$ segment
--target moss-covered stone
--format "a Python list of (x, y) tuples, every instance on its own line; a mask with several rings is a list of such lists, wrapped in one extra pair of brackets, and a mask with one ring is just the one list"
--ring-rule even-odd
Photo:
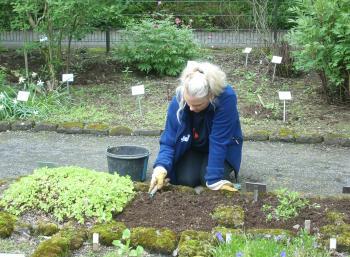
[(227, 206), (221, 205), (217, 207), (216, 207), (211, 215), (213, 220), (217, 221), (220, 226), (231, 227), (239, 227), (243, 225), (244, 223), (244, 211), (242, 207), (237, 205), (233, 206)]
[(183, 231), (181, 234), (179, 243), (178, 248), (178, 256), (181, 257), (206, 256), (207, 257), (212, 255), (212, 251), (214, 242), (213, 238), (211, 234), (207, 232), (200, 231), (186, 230), (188, 231)]
[(266, 130), (257, 130), (259, 131), (255, 131), (249, 132), (244, 134), (244, 140), (259, 141), (267, 141), (269, 138), (269, 134), (270, 136), (271, 132)]
[(0, 238), (6, 238), (10, 237), (14, 229), (16, 221), (17, 220), (16, 217), (6, 212), (0, 212)]
[(167, 229), (159, 229), (143, 227), (137, 227), (132, 229), (131, 234), (131, 242), (133, 246), (141, 245), (143, 247), (153, 252), (168, 254), (170, 254), (175, 250), (177, 242), (177, 237), (176, 233), (171, 230)]
[(68, 227), (63, 229), (58, 233), (48, 240), (41, 242), (31, 257), (62, 257), (69, 256), (71, 251), (79, 249), (83, 244), (83, 243), (87, 238), (87, 232), (83, 229), (71, 227)]
[(311, 144), (320, 143), (324, 141), (323, 136), (316, 134), (303, 134), (299, 135), (296, 135), (295, 139), (296, 143), (307, 144)]
[(35, 235), (39, 235), (50, 236), (56, 234), (59, 230), (58, 226), (56, 224), (52, 223), (39, 222), (37, 226), (32, 230), (34, 230), (33, 233)]
[(93, 233), (98, 233), (99, 235), (100, 242), (102, 245), (111, 246), (113, 241), (121, 239), (122, 235), (123, 232), (126, 228), (125, 224), (121, 222), (111, 221), (111, 222), (100, 224), (96, 224), (90, 231), (91, 238)]
[(132, 134), (132, 130), (130, 128), (123, 126), (117, 126), (115, 127), (110, 128), (109, 133), (110, 136), (127, 135), (131, 135)]
[(288, 128), (282, 128), (270, 136), (270, 141), (275, 141), (290, 142), (294, 142), (296, 137), (298, 137), (298, 136), (295, 131)]
[(58, 126), (59, 125), (47, 122), (36, 122), (34, 127), (34, 131), (56, 131)]
[(348, 147), (350, 146), (350, 135), (346, 134), (338, 134), (332, 133), (334, 134), (328, 134), (324, 136), (324, 143), (330, 145), (340, 145)]
[(332, 225), (334, 224), (330, 225), (327, 225), (320, 228), (320, 230), (322, 237), (322, 243), (326, 246), (330, 245), (329, 244), (329, 240), (332, 236), (337, 238), (337, 250), (339, 251), (350, 252), (350, 224)]
[(346, 221), (347, 216), (346, 214), (335, 211), (329, 211), (326, 213), (326, 217), (329, 223), (336, 225), (340, 225), (345, 224), (345, 219)]
[(84, 133), (92, 134), (103, 135), (108, 135), (109, 127), (107, 124), (99, 123), (89, 123), (91, 124), (87, 124), (84, 129)]
[(59, 124), (58, 129), (57, 127), (57, 132), (61, 133), (78, 134), (83, 133), (84, 123), (80, 122), (64, 122), (66, 123)]
[(0, 186), (2, 186), (6, 184), (8, 182), (6, 180), (2, 179), (0, 179)]

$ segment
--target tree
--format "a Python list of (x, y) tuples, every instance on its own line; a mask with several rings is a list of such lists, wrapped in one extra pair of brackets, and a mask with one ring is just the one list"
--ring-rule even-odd
[(314, 70), (319, 74), (324, 92), (329, 96), (329, 100), (334, 100), (338, 98), (344, 101), (349, 98), (350, 90), (350, 4), (349, 0), (298, 0), (298, 5), (291, 10), (296, 14), (296, 18), (291, 21), (297, 25), (288, 33), (288, 39), (292, 46), (296, 48), (294, 52), (296, 68), (302, 70), (309, 71)]

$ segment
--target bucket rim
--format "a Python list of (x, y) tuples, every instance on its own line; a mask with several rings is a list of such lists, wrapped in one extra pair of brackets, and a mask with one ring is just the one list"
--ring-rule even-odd
[[(109, 146), (107, 147), (107, 151), (106, 153), (107, 157), (110, 157), (122, 159), (138, 159), (148, 157), (150, 156), (150, 151), (146, 148), (141, 146), (133, 145), (119, 145), (117, 146)], [(119, 155), (108, 152), (108, 150), (112, 148), (116, 148), (117, 147), (132, 147), (141, 148), (145, 150), (145, 153), (132, 155)]]

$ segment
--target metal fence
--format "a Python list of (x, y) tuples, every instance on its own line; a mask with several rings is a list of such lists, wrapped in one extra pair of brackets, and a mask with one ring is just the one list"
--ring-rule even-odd
[[(194, 38), (202, 47), (245, 47), (243, 46), (260, 47), (271, 44), (276, 38), (276, 41), (280, 41), (286, 33), (286, 31), (272, 31), (263, 35), (254, 30), (225, 30), (194, 30)], [(106, 44), (106, 32), (102, 31), (95, 31), (87, 35), (80, 40), (72, 40), (72, 47), (78, 48), (83, 47), (104, 47)], [(5, 47), (14, 48), (21, 47), (25, 40), (25, 36), (24, 32), (18, 31), (12, 31), (10, 32), (4, 32), (0, 33), (0, 44)], [(123, 39), (122, 34), (120, 30), (110, 31), (110, 41), (112, 45), (121, 42)], [(37, 42), (44, 36), (30, 30), (27, 34), (28, 41)], [(68, 44), (67, 40), (63, 40), (63, 45)]]

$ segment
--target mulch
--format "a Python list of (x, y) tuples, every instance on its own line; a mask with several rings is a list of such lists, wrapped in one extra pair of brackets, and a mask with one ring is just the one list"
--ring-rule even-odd
[[(261, 194), (257, 202), (253, 202), (253, 195), (235, 193), (229, 196), (224, 195), (220, 192), (205, 192), (199, 195), (174, 191), (165, 191), (163, 192), (157, 192), (151, 200), (146, 192), (139, 192), (133, 201), (124, 209), (122, 213), (116, 216), (116, 220), (124, 222), (127, 226), (131, 228), (140, 226), (160, 228), (168, 228), (176, 232), (180, 232), (189, 229), (205, 231), (209, 231), (219, 224), (212, 220), (210, 215), (217, 206), (221, 204), (230, 206), (235, 205), (242, 206), (245, 212), (245, 219), (243, 229), (257, 228), (278, 229), (285, 229), (293, 231), (293, 226), (299, 224), (302, 228), (306, 220), (311, 220), (311, 232), (317, 232), (320, 227), (330, 222), (326, 218), (326, 212), (330, 210), (334, 210), (350, 215), (350, 203), (349, 199), (310, 199), (310, 205), (302, 210), (297, 217), (284, 221), (266, 221), (266, 215), (262, 210), (262, 205), (267, 204), (273, 206), (277, 206), (277, 199), (275, 195), (267, 194)], [(349, 216), (346, 222), (349, 223)], [(316, 203), (319, 207), (315, 207)]]

